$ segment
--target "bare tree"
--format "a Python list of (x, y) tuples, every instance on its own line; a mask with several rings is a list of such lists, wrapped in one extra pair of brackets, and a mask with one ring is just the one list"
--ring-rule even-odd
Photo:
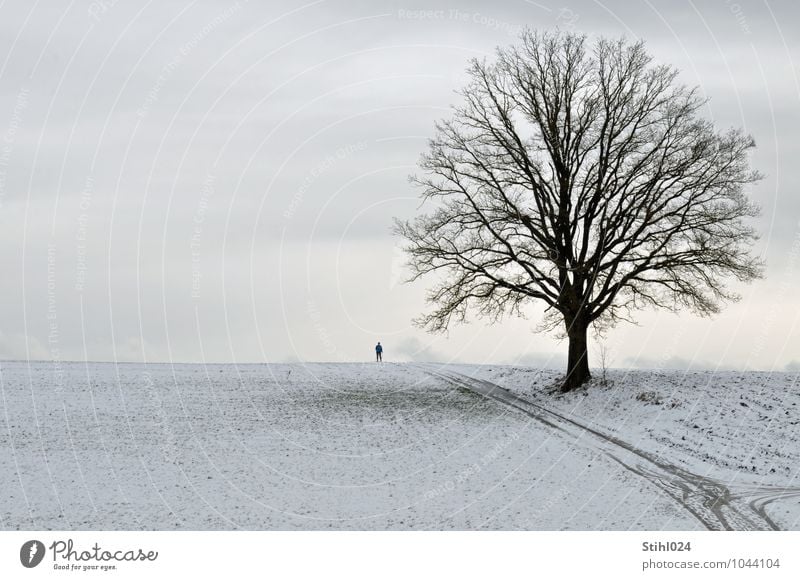
[(428, 298), (435, 308), (416, 322), (431, 331), (445, 331), (452, 321), (464, 321), (469, 310), (497, 321), (507, 314), (523, 315), (522, 308), (534, 299), (547, 305), (542, 329), (560, 329), (569, 338), (567, 375), (562, 388), (565, 392), (588, 380), (587, 331), (590, 325), (611, 326), (641, 307), (689, 308), (704, 316), (717, 312), (723, 302), (738, 299), (723, 283), (725, 276), (747, 282), (760, 276), (763, 264), (749, 253), (757, 235), (746, 219), (758, 215), (758, 207), (746, 198), (744, 188), (762, 177), (749, 167), (748, 154), (755, 141), (739, 130), (719, 132), (699, 114), (706, 101), (697, 90), (678, 83), (676, 68), (654, 63), (641, 42), (601, 39), (590, 45), (585, 36), (564, 32), (542, 33), (525, 31), (518, 46), (498, 50), (496, 61), (473, 61), (468, 71), (471, 78), (451, 119), (436, 123), (436, 134), (419, 163), (424, 175), (411, 178), (434, 208), (411, 221), (396, 221), (395, 231), (405, 238), (414, 280), (426, 274), (441, 273)]
[(610, 360), (609, 346), (601, 340), (598, 343), (598, 348), (599, 354), (601, 375), (600, 380), (601, 385), (608, 386), (608, 377), (607, 373)]

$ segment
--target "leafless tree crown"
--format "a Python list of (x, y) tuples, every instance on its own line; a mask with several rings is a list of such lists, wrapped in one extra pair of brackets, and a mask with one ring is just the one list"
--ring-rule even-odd
[(699, 112), (706, 102), (696, 89), (679, 84), (675, 68), (654, 63), (641, 42), (602, 39), (590, 44), (584, 36), (568, 33), (524, 32), (519, 45), (499, 50), (493, 62), (474, 60), (469, 68), (470, 82), (460, 93), (464, 100), (450, 119), (436, 124), (436, 133), (420, 163), (423, 175), (412, 178), (433, 208), (410, 222), (396, 222), (396, 231), (406, 239), (414, 279), (436, 271), (443, 274), (428, 296), (435, 308), (417, 322), (439, 332), (471, 310), (496, 319), (505, 313), (517, 313), (531, 298), (546, 302), (552, 323), (612, 324), (642, 307), (689, 308), (703, 315), (717, 312), (721, 303), (738, 298), (722, 282), (728, 276), (745, 282), (760, 276), (762, 263), (749, 253), (756, 234), (748, 222), (759, 210), (745, 195), (745, 187), (761, 178), (749, 167), (748, 154), (755, 141), (737, 129), (719, 133)]

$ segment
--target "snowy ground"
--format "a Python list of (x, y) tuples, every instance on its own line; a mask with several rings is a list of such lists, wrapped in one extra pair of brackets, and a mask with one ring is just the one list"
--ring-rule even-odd
[(459, 369), (467, 374), (486, 378), (519, 394), (567, 413), (574, 414), (645, 449), (667, 455), (687, 468), (707, 471), (721, 477), (740, 476), (758, 482), (800, 486), (800, 374), (781, 372), (723, 372), (608, 370), (604, 385), (598, 370), (590, 387), (577, 392), (553, 397), (546, 392), (547, 386), (557, 380), (559, 373), (526, 368), (476, 366)]
[[(796, 374), (611, 372), (610, 384), (559, 397), (546, 394), (557, 373), (501, 366), (446, 366), (403, 364), (182, 365), (1, 363), (0, 376), (0, 528), (13, 529), (704, 529), (717, 515), (733, 527), (800, 529), (800, 492), (796, 490), (800, 450)], [(693, 495), (695, 486), (726, 496), (717, 506), (701, 494), (694, 503), (679, 498)]]

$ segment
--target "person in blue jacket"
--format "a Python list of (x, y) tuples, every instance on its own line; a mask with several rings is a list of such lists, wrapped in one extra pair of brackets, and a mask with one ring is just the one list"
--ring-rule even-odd
[(376, 362), (382, 362), (382, 354), (383, 348), (380, 342), (378, 342), (375, 348), (376, 356)]

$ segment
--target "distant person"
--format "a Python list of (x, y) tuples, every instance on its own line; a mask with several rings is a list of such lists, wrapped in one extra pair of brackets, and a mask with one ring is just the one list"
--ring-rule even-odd
[(380, 342), (378, 342), (375, 348), (376, 356), (376, 362), (382, 362), (382, 354), (383, 348)]

